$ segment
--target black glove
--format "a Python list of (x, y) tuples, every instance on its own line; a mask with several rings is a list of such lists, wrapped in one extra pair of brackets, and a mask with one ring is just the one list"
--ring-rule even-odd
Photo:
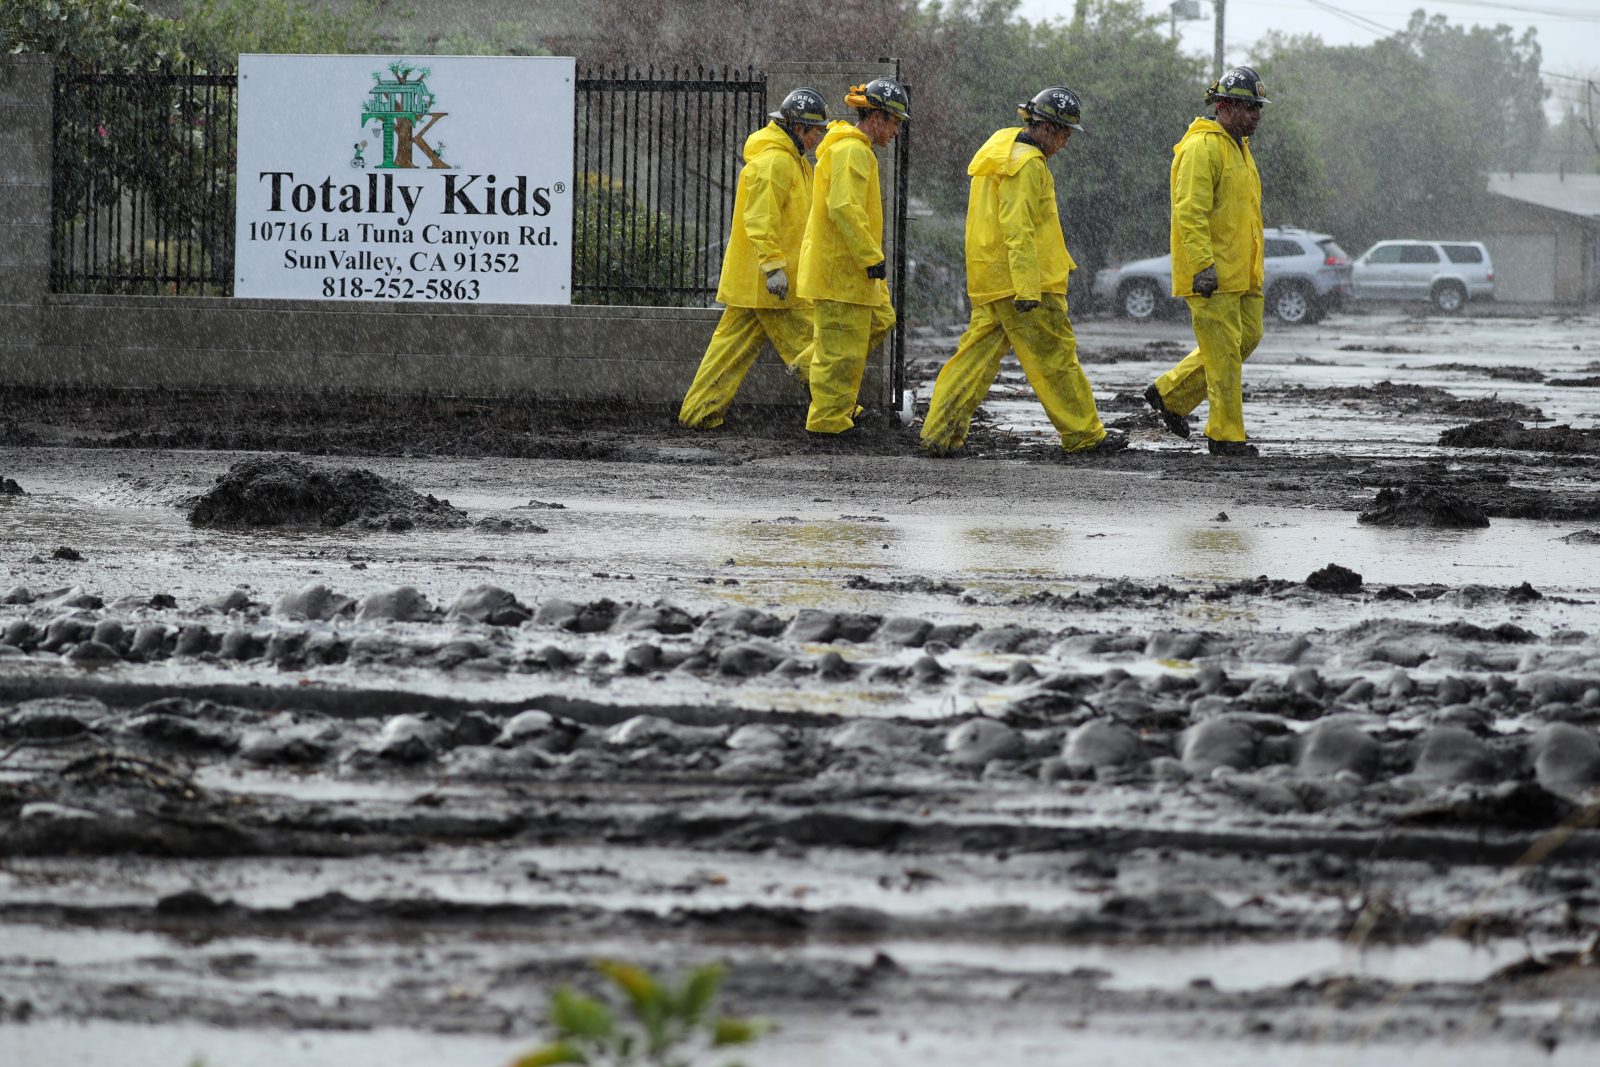
[(865, 269), (866, 276), (870, 279), (885, 280), (887, 275), (886, 260), (885, 260)]
[(1015, 310), (1021, 313), (1025, 313), (1030, 312), (1040, 306), (1041, 301), (1018, 298), (1014, 298), (1014, 306)]
[(1194, 275), (1192, 285), (1195, 293), (1207, 299), (1215, 293), (1219, 285), (1219, 281), (1215, 263)]

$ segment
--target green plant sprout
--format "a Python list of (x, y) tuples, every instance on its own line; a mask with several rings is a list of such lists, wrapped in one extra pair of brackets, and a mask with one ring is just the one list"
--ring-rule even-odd
[[(711, 964), (690, 969), (675, 986), (660, 981), (640, 967), (603, 959), (594, 966), (621, 990), (632, 1017), (622, 1018), (604, 1003), (564, 985), (552, 994), (549, 1021), (556, 1030), (553, 1040), (515, 1061), (512, 1067), (548, 1067), (561, 1064), (582, 1064), (594, 1067), (693, 1067), (720, 1049), (750, 1043), (772, 1028), (763, 1021), (728, 1017), (706, 1018), (725, 972), (721, 965)], [(723, 1067), (740, 1067), (732, 1062)]]

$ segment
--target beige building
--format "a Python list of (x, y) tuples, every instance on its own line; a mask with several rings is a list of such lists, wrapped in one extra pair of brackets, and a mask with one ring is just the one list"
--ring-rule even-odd
[(1491, 173), (1487, 182), (1492, 204), (1485, 236), (1495, 271), (1496, 298), (1500, 300), (1573, 304), (1600, 303), (1600, 175), (1552, 173)]

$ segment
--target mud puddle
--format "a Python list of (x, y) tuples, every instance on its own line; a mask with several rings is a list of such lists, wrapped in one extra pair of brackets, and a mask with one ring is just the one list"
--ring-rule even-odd
[[(1005, 413), (1033, 405), (1002, 379), (980, 437), (1012, 462), (925, 461), (891, 438), (861, 456), (816, 453), (736, 418), (717, 440), (679, 435), (649, 417), (432, 407), (422, 445), (489, 455), (405, 457), (395, 412), (358, 406), (298, 464), (354, 466), (466, 515), (464, 528), (191, 527), (181, 506), (238, 463), (201, 398), (170, 398), (196, 452), (66, 448), (77, 424), (9, 428), (0, 468), (24, 492), (0, 500), (0, 923), (0, 1062), (216, 1063), (502, 1063), (537, 1042), (549, 993), (604, 951), (669, 970), (696, 959), (726, 961), (728, 1009), (776, 1018), (784, 1028), (749, 1057), (754, 1064), (1094, 1063), (1589, 1062), (1600, 1045), (1595, 800), (1600, 778), (1600, 580), (1584, 530), (1598, 488), (1580, 455), (1439, 446), (1454, 402), (1516, 403), (1583, 430), (1593, 426), (1593, 389), (1549, 384), (1593, 375), (1593, 320), (1409, 319), (1393, 315), (1332, 318), (1316, 331), (1273, 330), (1246, 375), (1261, 391), (1248, 410), (1287, 442), (1255, 464), (1213, 461), (1167, 438), (1105, 461), (1057, 460)], [(1110, 408), (1182, 352), (1178, 326), (1085, 322), (1081, 335), (1116, 360), (1088, 366)], [(1415, 485), (1471, 496), (1490, 518), (1485, 530), (1377, 529), (1356, 522), (1380, 492)], [(150, 413), (91, 401), (97, 431), (149, 435)], [(1557, 848), (1514, 878), (1509, 868), (1562, 825)], [(1330, 563), (1363, 576), (1327, 585), (1306, 580)], [(312, 409), (277, 411), (279, 446)], [(1420, 405), (1371, 403), (1383, 380)]]
[[(1114, 1067), (1128, 1063), (1182, 1062), (1200, 1067), (1276, 1067), (1300, 1051), (1269, 1040), (1236, 1041), (1219, 1048), (1180, 1038), (1159, 1038), (1092, 1027), (1070, 1012), (1048, 1025), (1011, 1019), (998, 1033), (982, 1033), (983, 1018), (917, 1025), (881, 1012), (873, 1018), (845, 1021), (797, 1020), (761, 1044), (762, 1063), (778, 1067), (807, 1067), (819, 1063), (851, 1067), (916, 1067), (921, 1064), (976, 1062), (995, 1055), (1015, 1064), (1059, 1064), (1064, 1056), (1087, 1067)], [(191, 1026), (156, 1031), (135, 1025), (92, 1022), (79, 1025), (37, 1024), (22, 1034), (18, 1055), (97, 1067), (166, 1067), (209, 1053), (208, 1062), (226, 1059), (230, 1067), (279, 1067), (287, 1058), (305, 1067), (426, 1067), (440, 1063), (501, 1063), (529, 1050), (532, 1044), (511, 1039), (380, 1029), (355, 1034), (246, 1032)], [(1375, 1067), (1415, 1067), (1417, 1062), (1461, 1064), (1465, 1067), (1497, 1067), (1525, 1049), (1483, 1041), (1438, 1046), (1365, 1047), (1358, 1062)], [(1576, 1067), (1585, 1063), (1586, 1049), (1566, 1046), (1527, 1062)], [(1348, 1061), (1350, 1054), (1340, 1045), (1295, 1060), (1317, 1067)]]
[[(1437, 436), (1445, 429), (1492, 417), (1533, 418), (1532, 426), (1567, 424), (1580, 429), (1600, 424), (1600, 388), (1554, 385), (1554, 381), (1585, 381), (1600, 351), (1594, 344), (1595, 319), (1583, 316), (1566, 319), (1440, 319), (1380, 314), (1333, 315), (1314, 328), (1286, 328), (1273, 323), (1245, 368), (1246, 418), (1251, 437), (1283, 455), (1356, 451), (1375, 456), (1443, 455)], [(1110, 404), (1118, 395), (1137, 397), (1188, 348), (1156, 352), (1145, 362), (1085, 363), (1107, 423), (1144, 414), (1138, 406)], [(985, 407), (995, 430), (1028, 440), (1059, 441), (1010, 358)], [(1078, 327), (1080, 346), (1090, 352), (1154, 335), (1181, 347), (1193, 344), (1185, 322), (1131, 323), (1091, 319)], [(1128, 424), (1136, 434), (1134, 446), (1182, 453), (1189, 447), (1168, 435), (1140, 431), (1137, 417)], [(925, 401), (941, 358), (931, 352), (916, 387)], [(1190, 418), (1198, 433), (1207, 412), (1204, 403)]]

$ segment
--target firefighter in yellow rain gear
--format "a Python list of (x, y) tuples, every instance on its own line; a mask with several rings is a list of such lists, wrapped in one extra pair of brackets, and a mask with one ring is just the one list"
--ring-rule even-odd
[(679, 412), (679, 423), (694, 430), (720, 427), (746, 374), (768, 339), (791, 372), (805, 385), (814, 326), (811, 302), (791, 291), (811, 203), (813, 173), (805, 155), (821, 141), (828, 120), (825, 99), (816, 90), (801, 87), (790, 93), (770, 116), (773, 121), (746, 139), (731, 228), (716, 297), (726, 307)]
[(1187, 298), (1197, 342), (1195, 350), (1147, 389), (1144, 397), (1172, 432), (1187, 439), (1190, 432), (1186, 416), (1205, 398), (1210, 408), (1205, 433), (1210, 454), (1253, 458), (1259, 450), (1247, 442), (1242, 409), (1242, 365), (1262, 338), (1264, 249), (1260, 178), (1248, 145), (1266, 100), (1264, 83), (1252, 68), (1236, 66), (1209, 87), (1205, 102), (1216, 105), (1216, 118), (1197, 117), (1175, 149), (1171, 173), (1171, 244), (1173, 295)]
[(1127, 445), (1126, 436), (1107, 433), (1099, 417), (1089, 383), (1081, 368), (1066, 303), (1069, 275), (1075, 265), (1066, 249), (1058, 215), (1053, 178), (1046, 161), (1067, 144), (1074, 130), (1081, 131), (1079, 98), (1070, 89), (1049, 86), (1017, 109), (1025, 128), (1008, 127), (995, 133), (973, 157), (965, 240), (968, 290), (974, 311), (954, 356), (941, 368), (921, 434), (922, 445), (931, 455), (946, 456), (961, 448), (975, 410), (987, 394), (1007, 350), (1012, 349), (1068, 452), (1113, 452)]
[(896, 323), (887, 288), (887, 266), (882, 246), (882, 203), (878, 163), (872, 149), (886, 147), (909, 118), (908, 93), (895, 79), (877, 78), (848, 91), (846, 104), (857, 109), (858, 123), (832, 122), (819, 148), (811, 209), (801, 253), (797, 290), (801, 297), (815, 302), (815, 332), (809, 358), (811, 401), (805, 429), (814, 442), (858, 440), (862, 410), (856, 405), (868, 355)]

